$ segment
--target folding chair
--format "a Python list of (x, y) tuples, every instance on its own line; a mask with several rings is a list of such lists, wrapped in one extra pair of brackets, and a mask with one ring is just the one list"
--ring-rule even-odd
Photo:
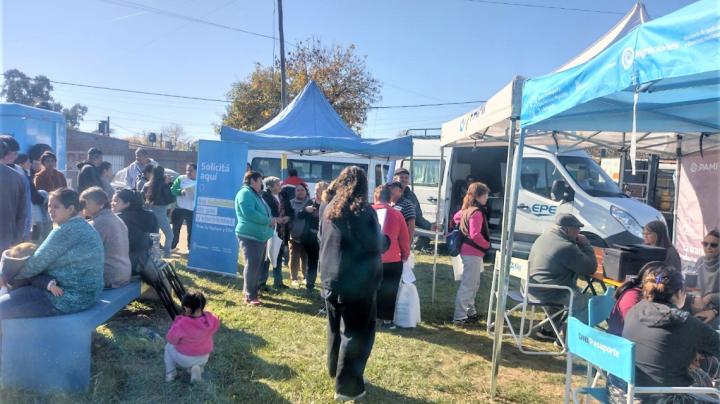
[[(565, 315), (571, 316), (571, 309), (573, 301), (573, 289), (567, 286), (530, 283), (529, 279), (528, 260), (512, 257), (511, 261), (510, 276), (519, 280), (519, 286), (516, 290), (504, 285), (508, 288), (507, 297), (515, 302), (515, 305), (503, 313), (509, 332), (506, 336), (511, 336), (515, 341), (516, 345), (521, 352), (530, 355), (563, 355), (566, 351), (566, 347), (560, 331), (561, 321)], [(532, 332), (545, 325), (549, 323), (561, 346), (561, 351), (534, 351), (526, 350), (522, 340), (530, 336)], [(550, 304), (536, 300), (528, 295), (529, 288), (551, 289), (567, 291), (570, 295), (568, 307), (562, 304)], [(494, 299), (498, 298), (497, 293), (503, 285), (497, 285), (497, 275), (500, 269), (500, 255), (496, 255), (489, 310), (494, 306)], [(515, 330), (510, 320), (510, 313), (520, 311), (521, 320), (519, 329)], [(542, 321), (536, 322), (536, 309), (540, 309), (544, 315)], [(491, 333), (495, 324), (489, 320), (492, 316), (488, 315), (487, 332)], [(557, 310), (555, 313), (550, 313), (551, 308)]]
[[(588, 326), (599, 328), (598, 326), (609, 318), (616, 301), (614, 297), (615, 289), (614, 287), (608, 287), (603, 295), (590, 297), (588, 304)], [(593, 367), (588, 364), (587, 369), (587, 382), (591, 387), (595, 387), (602, 373), (602, 372), (599, 368), (593, 379), (592, 372)]]
[(643, 394), (683, 394), (706, 395), (710, 397), (717, 397), (720, 401), (720, 391), (711, 387), (702, 388), (698, 387), (635, 387), (635, 372), (634, 343), (621, 337), (607, 333), (583, 323), (579, 320), (571, 317), (568, 322), (567, 339), (566, 385), (564, 403), (568, 403), (571, 396), (574, 403), (578, 403), (578, 395), (587, 395), (603, 403), (609, 403), (609, 395), (606, 387), (584, 387), (576, 389), (572, 389), (572, 365), (574, 356), (580, 358), (627, 383), (627, 403), (632, 404), (635, 396)]

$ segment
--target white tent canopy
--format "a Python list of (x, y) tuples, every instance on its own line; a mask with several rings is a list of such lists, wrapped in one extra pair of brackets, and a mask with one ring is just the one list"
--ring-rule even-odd
[[(519, 120), (521, 111), (522, 91), (526, 79), (521, 76), (516, 76), (498, 92), (488, 99), (486, 103), (471, 111), (442, 125), (441, 140), (441, 146), (473, 146), (484, 141), (509, 141), (510, 122)], [(558, 71), (565, 70), (591, 59), (636, 27), (649, 20), (647, 13), (643, 4), (638, 2), (617, 24), (592, 45), (562, 66)], [(567, 136), (558, 136), (559, 146), (578, 148), (576, 144), (578, 140), (574, 133)], [(527, 141), (529, 145), (536, 144), (553, 144), (555, 140), (545, 137), (540, 137), (534, 141), (530, 137)], [(622, 141), (622, 134), (612, 135), (608, 141), (617, 143), (619, 137)], [(584, 144), (592, 146), (592, 141)]]

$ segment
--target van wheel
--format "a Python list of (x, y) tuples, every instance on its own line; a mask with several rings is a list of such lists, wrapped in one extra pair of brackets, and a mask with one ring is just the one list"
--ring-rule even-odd
[(591, 233), (580, 233), (586, 236), (590, 242), (591, 245), (595, 247), (606, 248), (610, 246), (605, 242), (605, 240), (595, 234)]

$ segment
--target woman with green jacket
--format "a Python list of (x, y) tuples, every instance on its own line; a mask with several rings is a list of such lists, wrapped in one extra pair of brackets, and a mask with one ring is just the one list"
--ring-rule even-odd
[(262, 304), (258, 298), (259, 282), (262, 272), (262, 266), (265, 259), (267, 241), (272, 237), (273, 230), (276, 225), (276, 221), (271, 215), (270, 209), (261, 197), (262, 183), (262, 175), (254, 171), (250, 171), (245, 174), (244, 185), (237, 194), (235, 200), (235, 206), (237, 218), (236, 232), (244, 258), (244, 269), (243, 274), (246, 303), (255, 306)]

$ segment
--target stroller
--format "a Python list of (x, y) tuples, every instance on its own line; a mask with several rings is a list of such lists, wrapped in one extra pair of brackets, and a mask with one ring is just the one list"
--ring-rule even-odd
[(134, 257), (133, 262), (133, 273), (139, 274), (142, 280), (153, 288), (156, 292), (171, 318), (174, 320), (176, 316), (182, 313), (181, 307), (173, 297), (173, 293), (180, 302), (187, 292), (177, 273), (173, 263), (165, 261), (162, 257), (159, 240), (159, 234), (153, 233), (149, 235), (150, 248), (138, 257)]

